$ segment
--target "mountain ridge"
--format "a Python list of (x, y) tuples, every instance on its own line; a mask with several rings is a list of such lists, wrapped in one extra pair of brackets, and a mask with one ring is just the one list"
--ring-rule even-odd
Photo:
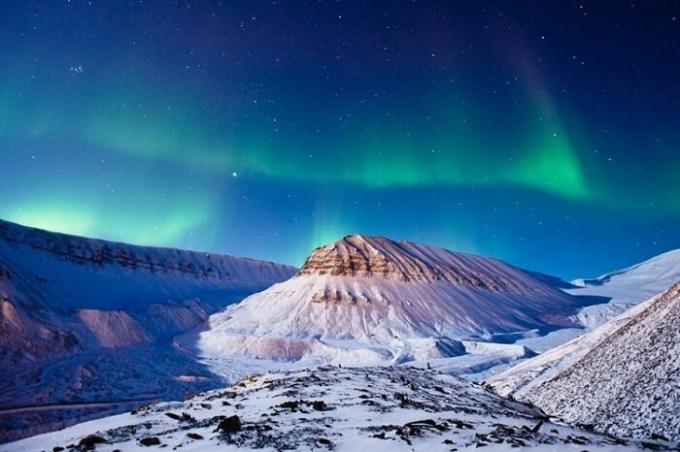
[[(214, 387), (222, 379), (210, 373), (190, 356), (172, 345), (172, 337), (200, 324), (213, 312), (293, 275), (298, 269), (269, 262), (167, 248), (145, 247), (44, 231), (0, 220), (0, 354), (3, 364), (0, 374), (0, 407), (46, 405), (75, 400), (84, 401), (148, 398), (178, 398), (189, 392)], [(37, 414), (0, 416), (0, 442), (26, 430), (32, 425), (69, 419), (65, 412), (45, 410)]]

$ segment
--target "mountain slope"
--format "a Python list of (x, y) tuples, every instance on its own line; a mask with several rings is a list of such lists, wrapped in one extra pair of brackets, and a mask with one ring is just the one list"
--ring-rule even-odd
[[(4, 451), (47, 450), (98, 441), (97, 450), (146, 450), (149, 446), (182, 451), (262, 449), (267, 450), (330, 450), (339, 451), (376, 450), (413, 451), (476, 450), (482, 447), (491, 450), (509, 450), (519, 448), (535, 448), (539, 450), (608, 451), (639, 450), (641, 445), (550, 422), (535, 408), (502, 398), (472, 383), (434, 372), (406, 367), (386, 368), (347, 368), (323, 367), (295, 372), (252, 376), (228, 388), (200, 394), (186, 401), (155, 404), (133, 412), (82, 424), (60, 431), (5, 445)], [(656, 442), (652, 446), (664, 449), (664, 444)]]
[(531, 402), (550, 414), (562, 417), (567, 421), (593, 425), (601, 431), (643, 438), (659, 435), (680, 442), (680, 380), (680, 284), (676, 284), (663, 293), (637, 306), (591, 332), (566, 344), (508, 370), (492, 378), (489, 382), (501, 394), (510, 394), (519, 399)]
[(536, 278), (531, 274), (494, 259), (454, 252), (403, 241), (398, 242), (383, 238), (355, 235), (314, 250), (296, 276), (248, 298), (238, 305), (210, 317), (205, 329), (179, 339), (203, 357), (240, 357), (284, 361), (380, 364), (455, 356), (466, 352), (459, 339), (492, 339), (500, 335), (574, 325), (569, 317), (581, 306), (580, 301)]
[[(187, 391), (205, 389), (211, 374), (185, 354), (171, 347), (172, 337), (204, 321), (210, 313), (289, 277), (295, 272), (295, 268), (251, 259), (159, 248), (149, 248), (58, 234), (0, 221), (0, 358), (3, 364), (0, 374), (0, 408), (77, 401), (135, 399), (139, 396), (159, 398), (178, 397)], [(18, 421), (9, 427), (0, 413), (1, 438), (10, 430), (19, 431), (27, 426)], [(197, 376), (195, 382), (179, 386), (175, 380), (186, 373)], [(151, 356), (167, 363), (165, 369), (147, 361)]]

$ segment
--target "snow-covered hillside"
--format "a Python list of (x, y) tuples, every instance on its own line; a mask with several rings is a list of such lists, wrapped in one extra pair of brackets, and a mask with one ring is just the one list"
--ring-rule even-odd
[[(475, 348), (474, 341), (520, 337), (525, 333), (576, 325), (570, 318), (582, 306), (581, 300), (564, 293), (531, 274), (494, 259), (454, 252), (403, 241), (398, 242), (383, 238), (354, 235), (313, 251), (297, 275), (209, 318), (204, 329), (179, 338), (181, 343), (213, 365), (223, 358), (247, 358), (308, 364), (331, 363), (375, 365), (427, 360), (462, 355)], [(510, 354), (516, 359), (517, 351), (513, 349)], [(472, 340), (467, 346), (461, 339)]]
[(601, 431), (642, 438), (663, 437), (680, 442), (680, 284), (676, 284), (666, 291), (633, 308), (589, 333), (566, 344), (516, 366), (490, 379), (490, 384), (500, 393), (533, 403), (549, 414), (559, 416), (567, 421), (593, 425)]
[[(295, 268), (251, 259), (169, 249), (141, 247), (58, 234), (0, 221), (0, 358), (3, 364), (0, 374), (0, 440), (15, 432), (26, 433), (35, 422), (24, 423), (16, 411), (9, 418), (2, 409), (46, 404), (177, 397), (183, 394), (215, 385), (214, 377), (185, 354), (169, 346), (172, 337), (202, 322), (210, 313), (293, 275)], [(62, 408), (52, 418), (59, 422), (67, 416)], [(179, 384), (178, 378), (193, 378), (192, 382)], [(49, 413), (43, 412), (42, 419), (49, 417)]]
[[(126, 451), (160, 447), (168, 450), (189, 451), (258, 449), (271, 450), (303, 450), (366, 451), (379, 450), (402, 451), (477, 450), (513, 450), (519, 448), (532, 448), (543, 451), (564, 450), (617, 451), (640, 450), (642, 444), (601, 435), (549, 421), (535, 408), (502, 398), (477, 385), (437, 372), (406, 367), (356, 368), (323, 367), (287, 373), (255, 375), (225, 389), (207, 392), (184, 401), (155, 404), (129, 413), (89, 422), (63, 430), (4, 445), (5, 452), (50, 450), (91, 445), (102, 451), (122, 450)], [(648, 446), (664, 450), (667, 445), (656, 440)]]

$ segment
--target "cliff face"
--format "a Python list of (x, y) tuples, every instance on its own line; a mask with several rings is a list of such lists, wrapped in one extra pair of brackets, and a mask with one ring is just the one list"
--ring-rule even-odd
[[(154, 274), (162, 273), (209, 281), (231, 282), (243, 286), (256, 286), (265, 283), (271, 284), (289, 277), (294, 273), (295, 268), (270, 262), (246, 258), (165, 248), (146, 247), (73, 236), (26, 227), (0, 220), (0, 242), (14, 249), (30, 249), (44, 255), (50, 255), (61, 261), (103, 269), (109, 267), (141, 271)], [(6, 269), (0, 268), (0, 279), (7, 276)]]

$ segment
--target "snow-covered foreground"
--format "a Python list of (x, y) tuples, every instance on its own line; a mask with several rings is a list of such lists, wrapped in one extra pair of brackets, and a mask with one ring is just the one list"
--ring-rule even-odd
[[(485, 446), (485, 450), (503, 450), (521, 447), (542, 450), (606, 451), (639, 450), (643, 444), (597, 434), (550, 421), (535, 408), (505, 399), (478, 385), (433, 371), (408, 367), (342, 368), (328, 366), (282, 374), (268, 374), (250, 377), (226, 389), (207, 392), (182, 402), (160, 403), (129, 413), (81, 424), (61, 431), (45, 434), (3, 446), (6, 452), (50, 450), (54, 448), (93, 444), (101, 451), (165, 448), (169, 450), (203, 451), (208, 450), (235, 450), (240, 448), (357, 451), (384, 450), (401, 451), (470, 450)], [(648, 447), (666, 448), (664, 443), (656, 441)]]

